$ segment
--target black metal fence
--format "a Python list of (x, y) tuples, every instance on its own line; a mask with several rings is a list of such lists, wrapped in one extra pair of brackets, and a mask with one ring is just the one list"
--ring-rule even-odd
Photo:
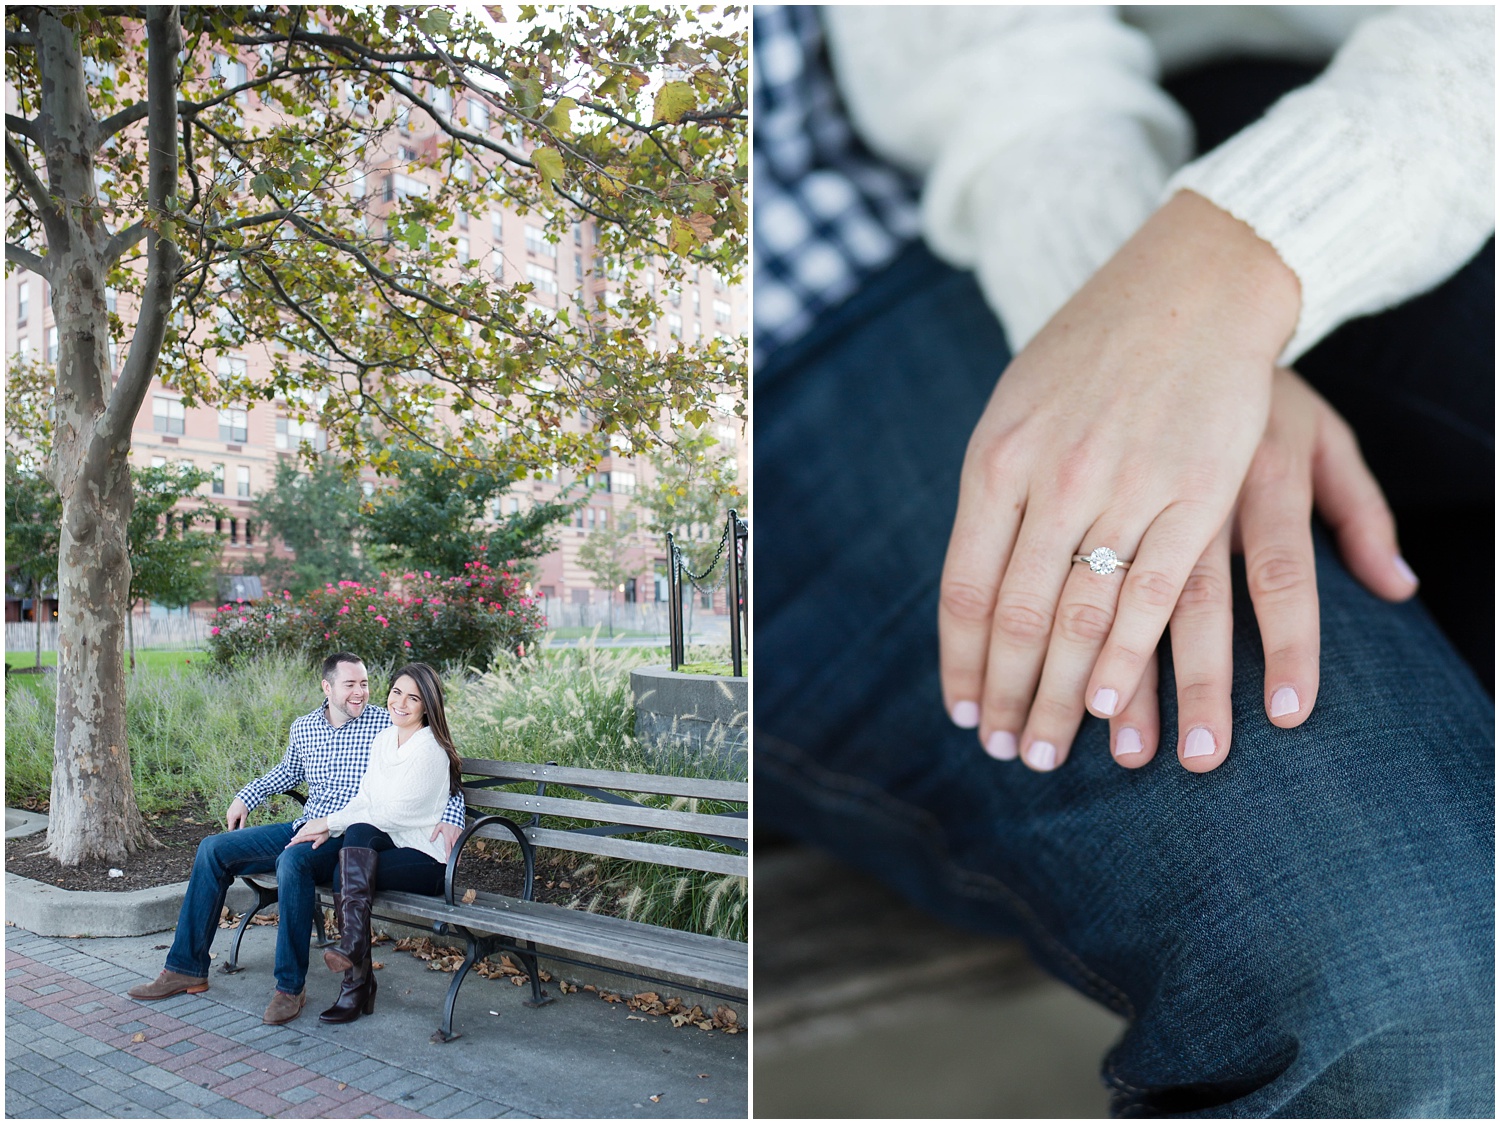
[[(738, 517), (736, 510), (730, 509), (715, 557), (701, 573), (693, 573), (670, 531), (666, 536), (668, 556), (668, 599), (670, 634), (671, 669), (677, 670), (684, 661), (683, 578), (695, 589), (712, 597), (721, 585), (725, 586), (730, 622), (730, 643), (733, 674), (741, 677), (748, 635), (748, 574), (747, 570), (748, 522)], [(713, 576), (722, 561), (726, 564), (717, 582), (707, 587), (702, 584)]]

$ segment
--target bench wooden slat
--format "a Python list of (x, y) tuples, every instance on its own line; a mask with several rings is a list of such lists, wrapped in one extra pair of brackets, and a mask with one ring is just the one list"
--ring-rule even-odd
[[(749, 861), (746, 855), (670, 846), (615, 837), (583, 836), (577, 833), (541, 828), (522, 828), (534, 846), (636, 861), (644, 861), (677, 868), (731, 875), (749, 876)], [(495, 829), (499, 838), (511, 837), (502, 829)]]
[(673, 777), (626, 772), (571, 768), (529, 763), (463, 758), (462, 773), (489, 777), (504, 778), (518, 782), (542, 782), (632, 792), (743, 802), (748, 800), (748, 787), (745, 782)]
[(375, 911), (396, 912), (432, 921), (440, 921), (567, 950), (584, 955), (629, 962), (645, 968), (744, 991), (748, 990), (748, 946), (744, 943), (663, 928), (603, 915), (492, 894), (478, 894), (474, 902), (450, 907), (440, 898), (385, 890), (376, 896)]
[(489, 808), (636, 826), (646, 829), (682, 831), (702, 835), (712, 835), (738, 839), (748, 839), (749, 819), (612, 803), (483, 789), (464, 788), (464, 798), (469, 807)]

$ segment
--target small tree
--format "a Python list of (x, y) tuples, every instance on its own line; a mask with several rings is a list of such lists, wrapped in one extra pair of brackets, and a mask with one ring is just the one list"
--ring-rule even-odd
[[(718, 449), (718, 442), (705, 428), (682, 430), (671, 452), (656, 451), (649, 455), (656, 473), (654, 486), (640, 493), (637, 502), (649, 515), (649, 529), (657, 535), (671, 533), (688, 569), (701, 574), (712, 565), (721, 545), (728, 509), (741, 503), (743, 495), (738, 485), (736, 460)], [(694, 598), (689, 597), (686, 631), (691, 634)], [(730, 565), (732, 544), (725, 544), (721, 565)]]
[(134, 502), (129, 524), (131, 575), (127, 613), (130, 669), (135, 667), (133, 623), (135, 605), (144, 600), (175, 608), (209, 597), (213, 591), (212, 579), (222, 548), (223, 535), (213, 531), (193, 529), (196, 521), (227, 517), (226, 509), (207, 502), (188, 509), (177, 506), (212, 478), (210, 472), (186, 466), (163, 466), (133, 470)]
[(296, 555), (292, 560), (269, 558), (262, 572), (280, 589), (285, 588), (298, 597), (329, 582), (345, 580), (364, 581), (368, 576), (368, 564), (360, 553), (362, 492), (360, 483), (347, 465), (328, 455), (314, 460), (308, 472), (300, 472), (295, 465), (284, 460), (277, 465), (274, 484), (257, 502), (254, 509), (267, 537), (277, 538)]
[(486, 466), (486, 458), (464, 467), (446, 457), (417, 450), (397, 449), (391, 456), (398, 481), (380, 492), (365, 506), (362, 522), (375, 556), (386, 568), (435, 571), (448, 575), (461, 573), (466, 562), (483, 561), (495, 568), (541, 556), (553, 547), (553, 527), (566, 519), (580, 501), (538, 503), (508, 516), (496, 527), (484, 523), (485, 508), (521, 475)]
[(579, 551), (578, 562), (608, 591), (608, 635), (613, 638), (612, 612), (616, 588), (640, 569), (639, 547), (636, 541), (636, 520), (633, 512), (619, 512), (612, 525), (595, 529), (588, 536)]
[(8, 447), (6, 457), (5, 551), (7, 572), (29, 589), (32, 597), (36, 627), (35, 666), (41, 666), (42, 600), (45, 590), (56, 581), (61, 532), (62, 503), (55, 488), (42, 474), (25, 466), (20, 458)]

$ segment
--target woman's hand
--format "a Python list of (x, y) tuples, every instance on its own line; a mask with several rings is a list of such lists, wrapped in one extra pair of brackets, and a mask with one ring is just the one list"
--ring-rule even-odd
[(287, 844), (288, 848), (300, 843), (311, 842), (314, 849), (328, 841), (330, 836), (326, 817), (307, 820)]
[[(1155, 648), (1196, 566), (1225, 525), (1266, 425), (1275, 360), (1295, 327), (1301, 301), (1296, 277), (1252, 230), (1197, 195), (1182, 192), (1156, 213), (1017, 356), (1000, 380), (968, 447), (941, 588), (939, 626), (944, 702), (957, 725), (977, 728), (982, 745), (996, 758), (1022, 757), (1031, 767), (1045, 771), (1063, 762), (1084, 712), (1085, 690), (1096, 714), (1124, 713), (1154, 663)], [(1100, 546), (1112, 547), (1130, 568), (1100, 577), (1072, 558)]]
[[(1319, 617), (1311, 526), (1313, 505), (1336, 533), (1342, 557), (1356, 578), (1378, 596), (1393, 602), (1408, 599), (1418, 588), (1398, 550), (1393, 517), (1347, 423), (1292, 370), (1275, 371), (1269, 421), (1241, 492), (1232, 536), (1245, 554), (1247, 581), (1262, 639), (1266, 666), (1263, 703), (1270, 722), (1289, 729), (1305, 722), (1316, 700), (1319, 674)], [(1229, 579), (1230, 536), (1226, 525), (1197, 566), (1170, 620), (1179, 714), (1176, 744), (1179, 762), (1191, 772), (1208, 772), (1224, 762), (1230, 748), (1232, 607)], [(1124, 767), (1145, 765), (1156, 753), (1159, 735), (1156, 664), (1130, 704), (1110, 718), (1112, 755)]]

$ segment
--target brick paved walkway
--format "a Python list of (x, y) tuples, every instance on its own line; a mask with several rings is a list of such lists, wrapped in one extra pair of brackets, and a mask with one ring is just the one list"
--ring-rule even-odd
[(304, 1034), (298, 1025), (265, 1027), (259, 1017), (215, 1001), (212, 993), (180, 996), (146, 1005), (129, 999), (122, 992), (142, 979), (140, 974), (45, 937), (6, 928), (6, 1117), (333, 1117), (337, 1118), (446, 1117), (526, 1117), (532, 1115), (427, 1077), (385, 1059), (372, 1057), (330, 1042), (326, 1035)]

